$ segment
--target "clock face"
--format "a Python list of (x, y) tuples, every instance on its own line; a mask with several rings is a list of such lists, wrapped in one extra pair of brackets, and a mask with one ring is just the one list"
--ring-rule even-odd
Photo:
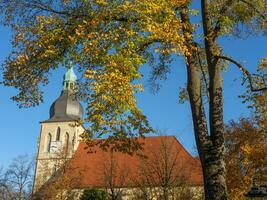
[(62, 144), (61, 141), (53, 141), (52, 143), (51, 141), (51, 145), (50, 149), (51, 153), (59, 153), (62, 148)]

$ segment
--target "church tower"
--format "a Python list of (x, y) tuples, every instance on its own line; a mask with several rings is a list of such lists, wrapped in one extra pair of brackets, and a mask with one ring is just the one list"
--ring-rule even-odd
[(83, 126), (78, 126), (74, 123), (83, 118), (83, 110), (81, 105), (75, 98), (73, 94), (76, 87), (76, 82), (77, 78), (74, 72), (73, 67), (71, 62), (67, 64), (68, 69), (64, 76), (63, 85), (62, 89), (61, 94), (51, 106), (50, 109), (50, 117), (48, 120), (41, 122), (41, 128), (38, 147), (38, 152), (36, 162), (36, 167), (34, 181), (34, 186), (33, 191), (36, 192), (56, 171), (67, 160), (72, 157), (79, 144), (80, 134), (82, 134), (84, 130)]

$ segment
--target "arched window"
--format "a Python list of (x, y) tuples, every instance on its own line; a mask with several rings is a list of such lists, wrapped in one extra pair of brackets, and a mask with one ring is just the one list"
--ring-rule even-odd
[(66, 132), (65, 137), (65, 153), (67, 154), (69, 150), (69, 136), (68, 132)]
[(74, 133), (72, 140), (72, 149), (74, 149), (76, 138), (76, 133)]
[(47, 140), (47, 150), (46, 148), (47, 152), (50, 152), (51, 142), (52, 138), (51, 133), (48, 133)]
[(60, 127), (57, 128), (56, 141), (60, 141), (60, 130), (61, 132)]

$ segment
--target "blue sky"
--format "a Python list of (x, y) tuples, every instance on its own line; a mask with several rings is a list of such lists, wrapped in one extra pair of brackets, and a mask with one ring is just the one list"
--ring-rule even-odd
[[(18, 155), (26, 153), (33, 156), (37, 153), (37, 142), (40, 131), (40, 126), (39, 122), (48, 118), (50, 105), (60, 94), (63, 76), (66, 69), (60, 68), (51, 74), (50, 82), (44, 89), (44, 103), (37, 107), (26, 109), (19, 109), (16, 105), (16, 103), (11, 101), (10, 97), (16, 93), (15, 89), (6, 87), (0, 84), (0, 123), (1, 127), (0, 132), (0, 166), (7, 166), (13, 158)], [(147, 80), (144, 80), (145, 93), (138, 94), (138, 103), (140, 107), (147, 116), (150, 122), (154, 128), (164, 131), (168, 134), (176, 136), (189, 152), (195, 154), (195, 144), (193, 134), (193, 128), (189, 104), (188, 103), (182, 104), (178, 104), (178, 95), (179, 87), (183, 86), (186, 78), (185, 67), (183, 60), (179, 57), (172, 65), (172, 72), (169, 76), (168, 80), (164, 82), (160, 92), (154, 95), (150, 92)], [(225, 39), (221, 41), (225, 51), (226, 55), (230, 55), (244, 64), (251, 72), (255, 72), (257, 64), (260, 58), (267, 56), (267, 45), (266, 38), (256, 36), (243, 39)], [(249, 116), (249, 111), (237, 96), (243, 93), (244, 89), (240, 84), (241, 73), (237, 70), (235, 66), (230, 66), (228, 70), (223, 73), (224, 83), (224, 117), (225, 123), (231, 119), (237, 119), (241, 116)], [(2, 64), (5, 58), (11, 52), (11, 34), (10, 30), (4, 27), (0, 26), (0, 64)], [(148, 69), (142, 69), (146, 75)], [(0, 82), (3, 76), (0, 73)]]

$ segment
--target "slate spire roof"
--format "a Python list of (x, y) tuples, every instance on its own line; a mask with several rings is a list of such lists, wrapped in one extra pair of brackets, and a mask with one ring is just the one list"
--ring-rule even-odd
[(66, 121), (75, 121), (83, 118), (83, 110), (81, 105), (75, 98), (73, 94), (74, 89), (76, 85), (77, 76), (75, 75), (72, 63), (70, 60), (68, 66), (67, 64), (68, 69), (64, 76), (63, 82), (63, 86), (61, 94), (51, 106), (50, 109), (50, 118), (44, 122)]

